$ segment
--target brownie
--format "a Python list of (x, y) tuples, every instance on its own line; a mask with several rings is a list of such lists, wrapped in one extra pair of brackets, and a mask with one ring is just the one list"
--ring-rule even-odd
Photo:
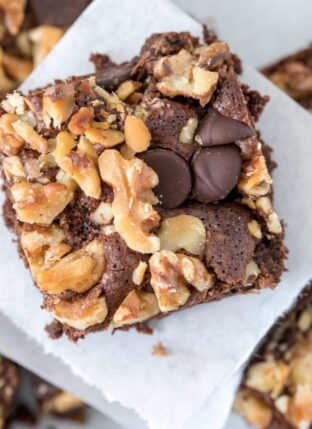
[(64, 32), (75, 20), (91, 2), (91, 0), (7, 0), (1, 2), (0, 9), (1, 32), (0, 39), (1, 54), (0, 63), (0, 94), (8, 91), (19, 85), (44, 58), (61, 38)]
[(266, 67), (261, 70), (264, 75), (270, 79), (270, 80), (307, 110), (312, 113), (312, 44), (307, 48), (285, 57), (273, 64)]
[(0, 355), (0, 429), (5, 428), (8, 420), (11, 416), (13, 411), (13, 406), (16, 390), (18, 386), (19, 382), (19, 377), (18, 370), (15, 364), (10, 361), (4, 357)]
[(242, 384), (237, 395), (234, 408), (250, 423), (260, 429), (312, 429), (312, 423), (312, 282), (303, 291), (294, 305), (271, 329), (255, 353), (245, 372)]
[(130, 61), (117, 65), (105, 55), (93, 54), (92, 59), (96, 67), (96, 75), (70, 78), (24, 95), (18, 92), (8, 94), (3, 102), (0, 120), (0, 145), (7, 200), (4, 207), (5, 222), (17, 235), (22, 255), (28, 264), (36, 285), (43, 295), (43, 306), (55, 319), (47, 329), (51, 337), (59, 338), (64, 331), (73, 342), (91, 332), (137, 326), (142, 330), (142, 322), (166, 316), (174, 311), (234, 294), (252, 292), (277, 285), (283, 272), (287, 251), (283, 243), (283, 227), (273, 207), (271, 170), (274, 166), (270, 148), (263, 143), (255, 124), (268, 99), (241, 84), (235, 70), (240, 70), (238, 59), (230, 51), (226, 43), (206, 35), (204, 44), (187, 32), (175, 33), (152, 34), (146, 41), (139, 55)]

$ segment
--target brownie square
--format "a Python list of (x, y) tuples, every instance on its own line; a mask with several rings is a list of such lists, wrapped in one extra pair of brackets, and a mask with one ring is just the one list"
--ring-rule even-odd
[(238, 77), (240, 63), (227, 44), (206, 33), (204, 44), (187, 32), (155, 34), (146, 40), (139, 55), (128, 63), (115, 64), (105, 55), (96, 54), (92, 57), (97, 69), (95, 75), (70, 78), (24, 95), (18, 92), (8, 94), (3, 102), (0, 120), (0, 148), (7, 200), (4, 211), (6, 222), (18, 236), (21, 252), (28, 264), (36, 285), (43, 295), (43, 305), (56, 320), (48, 329), (54, 339), (65, 332), (73, 342), (91, 332), (141, 325), (150, 319), (163, 317), (181, 309), (234, 294), (252, 292), (277, 285), (281, 277), (287, 252), (283, 243), (283, 227), (273, 207), (271, 170), (274, 166), (270, 148), (263, 143), (255, 124), (268, 98), (241, 84)]
[(0, 355), (0, 429), (4, 429), (9, 418), (11, 417), (13, 409), (13, 405), (16, 391), (19, 384), (19, 375), (18, 370), (15, 364), (4, 357)]

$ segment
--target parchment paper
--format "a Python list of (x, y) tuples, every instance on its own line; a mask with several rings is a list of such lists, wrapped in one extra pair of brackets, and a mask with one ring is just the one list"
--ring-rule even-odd
[[(284, 277), (283, 282), (276, 291), (265, 291), (257, 296), (241, 296), (183, 311), (155, 324), (155, 332), (152, 337), (139, 335), (135, 332), (119, 333), (113, 336), (104, 333), (90, 336), (77, 347), (64, 339), (53, 343), (46, 338), (42, 325), (51, 319), (45, 312), (39, 311), (40, 295), (32, 285), (32, 281), (16, 257), (15, 247), (9, 243), (9, 234), (1, 227), (3, 257), (1, 261), (1, 295), (0, 310), (42, 346), (44, 350), (58, 357), (86, 382), (95, 386), (110, 400), (117, 400), (122, 404), (133, 409), (155, 429), (189, 428), (208, 399), (212, 405), (217, 387), (230, 378), (246, 359), (257, 342), (278, 315), (287, 307), (312, 274), (310, 237), (312, 232), (311, 203), (308, 192), (311, 181), (310, 161), (312, 154), (312, 122), (310, 116), (264, 79), (254, 70), (246, 66), (244, 80), (263, 92), (271, 95), (272, 100), (261, 121), (260, 127), (266, 140), (274, 147), (279, 169), (275, 175), (276, 207), (288, 223), (287, 243), (291, 251), (288, 263), (289, 272)], [(43, 65), (37, 69), (24, 86), (30, 88), (49, 82), (53, 78), (88, 72), (92, 69), (85, 60), (87, 52), (99, 50), (110, 53), (115, 60), (128, 59), (137, 52), (145, 37), (154, 31), (175, 30), (188, 30), (200, 34), (200, 26), (166, 1), (154, 0), (145, 1), (141, 0), (97, 0), (67, 34)], [(151, 348), (159, 340), (167, 347), (171, 354), (165, 359), (158, 359), (150, 355)], [(218, 426), (210, 426), (208, 418), (200, 422), (207, 428), (214, 429)]]

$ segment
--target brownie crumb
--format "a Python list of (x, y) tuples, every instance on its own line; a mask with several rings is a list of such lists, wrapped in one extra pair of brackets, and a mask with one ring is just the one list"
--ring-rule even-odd
[(169, 355), (168, 351), (164, 345), (160, 342), (159, 342), (153, 346), (152, 353), (150, 353), (154, 356), (161, 357), (167, 357)]

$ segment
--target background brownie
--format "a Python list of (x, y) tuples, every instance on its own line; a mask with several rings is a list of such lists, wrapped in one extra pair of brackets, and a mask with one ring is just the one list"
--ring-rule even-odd
[(4, 357), (0, 355), (0, 429), (5, 428), (7, 420), (11, 415), (13, 410), (13, 403), (15, 395), (19, 382), (19, 376), (18, 371), (16, 365)]
[(145, 43), (139, 56), (128, 63), (116, 65), (106, 56), (96, 54), (92, 58), (97, 68), (95, 76), (72, 78), (29, 93), (26, 97), (18, 93), (9, 94), (2, 103), (3, 113), (0, 119), (0, 142), (7, 200), (4, 213), (6, 222), (18, 235), (23, 255), (28, 263), (36, 284), (44, 296), (44, 306), (56, 320), (49, 328), (50, 336), (57, 337), (64, 332), (74, 341), (90, 332), (111, 328), (126, 328), (186, 307), (236, 293), (241, 293), (276, 286), (284, 269), (285, 251), (282, 226), (272, 206), (272, 187), (270, 151), (262, 142), (254, 125), (268, 99), (240, 84), (236, 71), (240, 71), (239, 63), (226, 44), (206, 34), (206, 43), (202, 45), (188, 33), (164, 33), (151, 36)]
[(284, 317), (279, 320), (266, 337), (263, 343), (256, 351), (253, 359), (246, 371), (243, 382), (236, 399), (235, 408), (245, 419), (259, 429), (299, 429), (312, 427), (312, 283), (306, 287), (294, 306)]

